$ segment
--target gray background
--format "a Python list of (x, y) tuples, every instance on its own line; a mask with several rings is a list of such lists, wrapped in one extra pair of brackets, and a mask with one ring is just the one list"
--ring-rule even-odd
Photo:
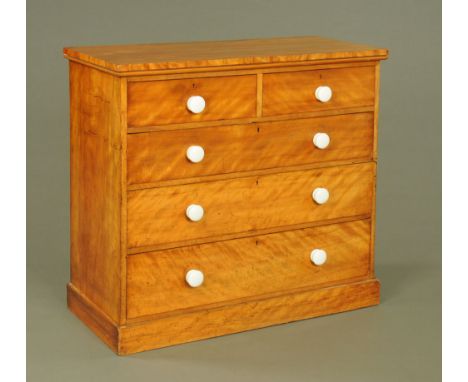
[[(27, 265), (28, 373), (30, 381), (64, 382), (85, 381), (293, 381), (437, 381), (441, 379), (441, 34), (441, 3), (437, 0), (359, 0), (293, 1), (260, 0), (252, 1), (56, 0), (28, 1), (27, 88), (28, 261)], [(376, 257), (376, 272), (382, 283), (382, 304), (377, 307), (183, 345), (126, 357), (117, 357), (66, 309), (65, 288), (69, 275), (69, 122), (67, 62), (62, 55), (63, 46), (249, 38), (294, 35), (318, 35), (389, 47), (390, 59), (382, 64)]]

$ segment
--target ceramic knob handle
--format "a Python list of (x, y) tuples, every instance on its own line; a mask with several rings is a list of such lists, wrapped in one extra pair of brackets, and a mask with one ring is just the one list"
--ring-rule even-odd
[(328, 134), (324, 133), (316, 133), (313, 138), (313, 142), (316, 147), (320, 149), (324, 149), (328, 147), (330, 142), (330, 138)]
[(195, 146), (190, 146), (186, 151), (186, 155), (189, 161), (193, 163), (197, 163), (201, 162), (204, 158), (204, 151), (203, 147), (194, 145)]
[(313, 199), (316, 203), (321, 205), (324, 204), (328, 201), (329, 197), (329, 191), (325, 188), (316, 188), (312, 193), (312, 197)]
[(325, 250), (321, 249), (313, 249), (310, 254), (310, 258), (313, 264), (319, 266), (324, 265), (327, 260), (327, 254)]
[(203, 218), (204, 214), (204, 210), (202, 206), (196, 204), (192, 204), (187, 207), (186, 211), (186, 215), (188, 219), (194, 222), (198, 222), (199, 221)]
[(318, 86), (315, 92), (315, 96), (317, 100), (324, 103), (329, 101), (332, 97), (332, 89), (328, 86)]
[(204, 98), (201, 96), (191, 96), (187, 101), (187, 109), (193, 113), (196, 114), (202, 113), (205, 108), (206, 104)]
[(186, 278), (185, 276), (186, 281), (189, 286), (194, 288), (198, 287), (202, 285), (204, 281), (204, 275), (202, 271), (194, 269), (190, 269), (186, 274)]

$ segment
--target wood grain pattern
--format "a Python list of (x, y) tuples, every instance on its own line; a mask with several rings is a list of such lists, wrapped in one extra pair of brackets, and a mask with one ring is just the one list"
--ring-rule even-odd
[[(128, 135), (128, 184), (152, 183), (160, 181), (257, 170), (345, 160), (371, 160), (373, 150), (373, 113), (365, 113), (310, 119), (292, 120), (276, 122), (180, 130)], [(192, 145), (201, 145), (205, 151), (205, 157), (201, 163), (192, 163), (186, 157), (186, 149)], [(331, 139), (330, 145), (324, 150), (317, 149), (313, 144), (312, 139), (317, 132), (327, 133)]]
[(124, 45), (104, 46), (72, 47), (64, 48), (65, 57), (79, 59), (87, 63), (102, 67), (119, 73), (131, 71), (146, 71), (162, 69), (198, 68), (203, 67), (253, 64), (274, 63), (279, 63), (283, 65), (290, 62), (317, 61), (329, 59), (357, 58), (368, 57), (375, 59), (385, 59), (388, 53), (386, 49), (378, 48), (315, 36), (222, 41), (213, 41), (159, 44)]
[(364, 158), (358, 159), (323, 162), (317, 162), (309, 164), (289, 166), (248, 171), (222, 174), (207, 175), (195, 177), (182, 178), (157, 181), (158, 182), (132, 184), (127, 186), (127, 190), (131, 191), (152, 188), (166, 187), (204, 182), (210, 182), (222, 180), (235, 179), (241, 177), (263, 176), (270, 174), (275, 174), (279, 171), (284, 172), (307, 170), (347, 165), (352, 164), (356, 164), (368, 162), (368, 160)]
[(276, 73), (302, 71), (339, 68), (370, 66), (375, 64), (376, 60), (370, 60), (354, 59), (356, 60), (342, 62), (340, 61), (327, 62), (321, 61), (316, 63), (306, 62), (308, 61), (286, 65), (271, 65), (252, 68), (248, 65), (228, 68), (224, 67), (219, 68), (213, 67), (196, 70), (179, 70), (175, 72), (170, 70), (160, 71), (152, 75), (146, 74), (124, 75), (129, 82), (164, 80), (182, 79), (212, 77), (220, 77), (244, 75), (259, 75), (269, 73)]
[(142, 247), (129, 248), (127, 252), (130, 255), (134, 255), (142, 253), (159, 251), (184, 247), (204, 244), (244, 238), (281, 232), (313, 228), (313, 227), (344, 223), (359, 220), (366, 220), (371, 218), (371, 214), (363, 214), (365, 215), (360, 215), (323, 220), (319, 221), (296, 224), (292, 225), (262, 229), (251, 231), (232, 233), (227, 233), (212, 237), (208, 237), (168, 243), (164, 243)]
[[(129, 318), (137, 317), (238, 299), (300, 288), (334, 283), (343, 280), (367, 276), (369, 270), (370, 220), (363, 220), (346, 223), (253, 237), (130, 256), (128, 260), (127, 312)], [(204, 284), (197, 288), (192, 288), (185, 283), (185, 273), (191, 269), (201, 270), (205, 276)], [(328, 252), (327, 262), (321, 266), (314, 265), (310, 259), (310, 251), (318, 248)]]
[(123, 325), (117, 328), (113, 323), (107, 320), (97, 307), (76, 293), (73, 288), (68, 288), (68, 302), (70, 310), (74, 313), (115, 352), (120, 355), (125, 355), (197, 340), (229, 334), (320, 316), (353, 310), (378, 304), (380, 297), (380, 283), (374, 279), (368, 280), (323, 288), (306, 290), (268, 297), (254, 301), (248, 301), (231, 304), (215, 308), (204, 308), (194, 311), (180, 312), (146, 321)]
[[(378, 156), (378, 117), (379, 113), (380, 91), (380, 63), (375, 64), (375, 93), (374, 116), (374, 121), (373, 125), (374, 135), (373, 160), (377, 162)], [(370, 274), (375, 275), (375, 245), (376, 223), (376, 212), (377, 178), (372, 198), (372, 216), (371, 239), (371, 249)]]
[[(129, 248), (215, 236), (227, 233), (235, 233), (350, 216), (355, 216), (370, 213), (374, 180), (375, 163), (365, 163), (354, 165), (277, 174), (262, 176), (241, 178), (230, 180), (133, 191), (128, 192), (128, 244)], [(198, 222), (191, 222), (185, 216), (185, 208), (192, 203), (203, 205), (205, 212), (204, 218)], [(317, 187), (329, 188), (330, 198), (326, 204), (318, 205), (311, 199), (311, 192)]]
[(121, 328), (119, 354), (126, 354), (178, 344), (253, 329), (314, 317), (361, 308), (378, 304), (380, 293), (380, 284), (376, 279), (326, 288), (293, 293), (226, 306), (214, 309), (203, 309), (194, 312), (175, 315)]
[(121, 206), (120, 217), (120, 318), (119, 323), (123, 325), (126, 321), (126, 295), (127, 297), (126, 288), (126, 267), (127, 245), (127, 164), (128, 160), (127, 155), (128, 148), (127, 139), (128, 136), (127, 131), (127, 80), (123, 77), (120, 81), (120, 125), (121, 147), (121, 179), (120, 183), (121, 191), (121, 198), (120, 202)]
[(261, 119), (262, 115), (262, 108), (263, 100), (262, 102), (263, 92), (263, 73), (258, 73), (256, 74), (257, 78), (257, 96), (256, 109), (257, 107), (256, 113), (256, 117)]
[(97, 306), (85, 296), (80, 293), (72, 284), (67, 284), (67, 304), (69, 309), (83, 322), (98, 336), (102, 339), (105, 344), (109, 346), (112, 350), (117, 351), (119, 342), (119, 332), (118, 325), (110, 318)]
[(71, 156), (70, 160), (71, 184), (71, 283), (83, 294), (116, 322), (120, 320), (121, 233), (122, 161), (120, 99), (120, 79), (76, 63), (70, 63)]
[[(136, 127), (176, 123), (231, 119), (252, 117), (256, 117), (257, 81), (255, 75), (241, 76), (183, 79), (177, 80), (142, 82), (129, 82), (128, 87), (128, 126)], [(186, 103), (189, 97), (197, 95), (202, 96), (206, 102), (206, 108), (202, 113), (194, 114), (187, 109)]]
[(135, 134), (149, 132), (183, 130), (200, 128), (205, 127), (213, 127), (239, 125), (255, 123), (269, 122), (286, 121), (296, 119), (300, 119), (315, 118), (331, 116), (374, 112), (374, 105), (370, 106), (356, 107), (313, 111), (314, 112), (287, 114), (274, 116), (235, 119), (229, 120), (193, 122), (183, 123), (177, 123), (166, 125), (157, 125), (137, 127), (130, 126), (127, 130), (129, 134)]
[[(263, 115), (268, 116), (297, 113), (305, 113), (320, 110), (327, 110), (337, 108), (367, 106), (374, 104), (375, 72), (375, 66), (351, 67), (350, 68), (336, 69), (313, 70), (301, 72), (279, 73), (264, 74), (263, 79)], [(315, 98), (315, 89), (320, 86), (330, 86), (334, 94), (329, 102), (322, 103)]]
[[(375, 207), (375, 182), (379, 103), (380, 61), (387, 58), (388, 50), (312, 36), (234, 41), (71, 48), (63, 49), (70, 67), (71, 279), (67, 287), (68, 307), (117, 354), (126, 354), (373, 305), (379, 302), (379, 283), (374, 277)], [(203, 95), (208, 106), (200, 115), (190, 114), (185, 105), (190, 95)], [(197, 268), (205, 273), (205, 283), (197, 289), (184, 284), (187, 269)], [(198, 165), (188, 162), (185, 156), (188, 145), (202, 145), (206, 156)], [(185, 215), (186, 206), (194, 203), (203, 205), (206, 214), (200, 222), (190, 222)], [(317, 247), (327, 250), (329, 260), (319, 268), (310, 262), (310, 251)], [(316, 150), (311, 140), (318, 131), (330, 134), (331, 144), (326, 150)], [(315, 99), (315, 88), (326, 84), (334, 90), (331, 102), (321, 103)], [(330, 190), (330, 200), (324, 205), (315, 204), (310, 193), (318, 186)]]

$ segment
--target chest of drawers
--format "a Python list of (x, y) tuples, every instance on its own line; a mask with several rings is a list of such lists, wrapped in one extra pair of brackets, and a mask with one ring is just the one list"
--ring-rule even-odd
[(300, 37), (216, 42), (64, 48), (70, 71), (71, 171), (71, 278), (68, 288), (68, 307), (118, 354), (125, 354), (374, 305), (379, 303), (379, 283), (374, 274), (375, 186), (380, 61), (387, 58), (387, 50), (317, 37)]

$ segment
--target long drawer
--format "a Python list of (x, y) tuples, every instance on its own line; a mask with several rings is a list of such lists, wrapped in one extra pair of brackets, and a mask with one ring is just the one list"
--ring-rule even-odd
[[(181, 123), (254, 117), (256, 113), (257, 91), (256, 75), (244, 75), (240, 76), (201, 78), (151, 81), (129, 82), (128, 87), (128, 107), (127, 122), (129, 126), (135, 127)], [(201, 111), (195, 112), (189, 111), (188, 102), (190, 97), (203, 97), (205, 108)]]
[[(263, 116), (271, 116), (285, 114), (296, 114), (341, 108), (373, 106), (375, 94), (375, 67), (371, 66), (334, 69), (314, 70), (306, 71), (265, 74), (263, 78)], [(316, 98), (316, 92), (319, 87), (328, 87), (332, 92), (331, 99), (323, 102)]]
[[(211, 127), (192, 129), (133, 134), (128, 135), (128, 181), (130, 185), (168, 180), (238, 172), (344, 160), (362, 159), (367, 160), (372, 159), (373, 141), (373, 113), (362, 113), (327, 117), (231, 126)], [(200, 162), (191, 161), (189, 148), (195, 146), (202, 148), (204, 154)], [(330, 138), (327, 147), (314, 144), (314, 138), (324, 134)]]
[[(347, 223), (331, 225), (246, 238), (129, 256), (127, 262), (128, 281), (127, 288), (127, 306), (129, 318), (238, 299), (270, 293), (284, 292), (296, 288), (328, 284), (368, 276), (369, 269), (370, 220), (362, 220)], [(193, 288), (188, 285), (185, 278), (187, 272), (192, 269), (202, 272), (205, 280), (201, 286)], [(312, 262), (311, 252), (318, 249), (326, 252), (326, 262), (318, 266)]]
[[(248, 177), (226, 180), (138, 190), (128, 192), (128, 212), (127, 223), (129, 248), (147, 246), (219, 236), (225, 234), (246, 232), (339, 218), (365, 215), (371, 213), (375, 176), (375, 163), (369, 162), (360, 164)], [(186, 215), (187, 208), (191, 205), (203, 206), (204, 216), (200, 221), (190, 221)], [(312, 197), (312, 192), (318, 188), (326, 188), (329, 193), (329, 200), (324, 204), (318, 204)]]

